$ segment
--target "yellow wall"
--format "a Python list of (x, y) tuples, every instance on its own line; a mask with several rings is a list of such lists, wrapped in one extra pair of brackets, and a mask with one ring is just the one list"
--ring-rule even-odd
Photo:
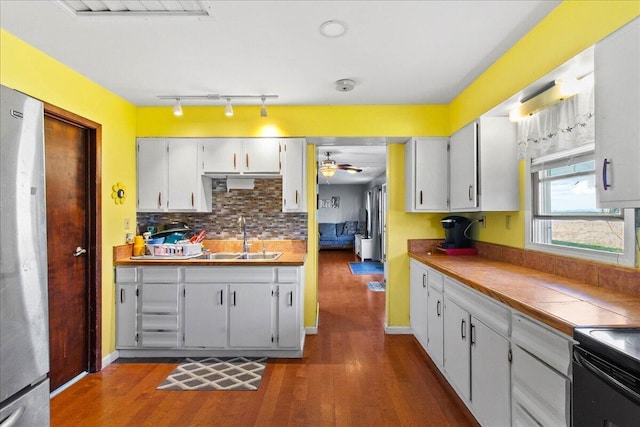
[[(0, 83), (101, 124), (102, 128), (102, 163), (101, 167), (102, 183), (101, 193), (102, 205), (102, 327), (103, 333), (102, 340), (103, 356), (115, 350), (114, 314), (115, 305), (113, 279), (112, 246), (124, 243), (124, 218), (128, 217), (134, 225), (136, 215), (134, 191), (135, 193), (135, 106), (110, 92), (64, 65), (23, 42), (4, 30), (0, 30)], [(129, 196), (124, 205), (115, 205), (111, 198), (111, 186), (117, 182), (122, 182), (130, 191)]]
[[(230, 119), (224, 116), (222, 107), (184, 107), (184, 117), (175, 118), (168, 107), (135, 107), (84, 77), (2, 30), (0, 34), (0, 82), (102, 124), (103, 128), (102, 160), (103, 240), (102, 256), (103, 310), (103, 354), (107, 355), (114, 350), (114, 317), (113, 272), (111, 264), (111, 247), (124, 241), (124, 217), (135, 218), (135, 136), (446, 136), (516, 93), (600, 39), (640, 14), (640, 1), (565, 1), (447, 106), (420, 105), (352, 106), (270, 106), (268, 119), (259, 118), (258, 107), (234, 107), (235, 115)], [(389, 288), (387, 295), (387, 325), (400, 327), (409, 325), (409, 280), (406, 242), (407, 238), (430, 238), (443, 236), (438, 220), (444, 215), (404, 213), (404, 153), (402, 144), (388, 147), (387, 179), (389, 200), (388, 230)], [(310, 253), (306, 273), (305, 326), (315, 326), (317, 260), (315, 252), (317, 229), (315, 222), (315, 172), (311, 166), (308, 174)], [(518, 247), (524, 247), (524, 215), (522, 211), (511, 213), (487, 213), (488, 227), (480, 232), (480, 240)], [(131, 202), (119, 207), (111, 203), (110, 186), (118, 180), (128, 185)], [(504, 224), (506, 214), (512, 215), (512, 230), (506, 230)], [(312, 146), (307, 153), (309, 166), (316, 162)]]

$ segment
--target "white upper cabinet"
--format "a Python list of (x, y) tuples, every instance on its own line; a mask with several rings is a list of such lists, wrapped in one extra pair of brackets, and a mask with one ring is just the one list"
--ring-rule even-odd
[(450, 211), (455, 212), (488, 211), (517, 211), (519, 207), (519, 177), (515, 126), (505, 117), (483, 117), (457, 131), (451, 138), (449, 158), (450, 200)]
[(473, 122), (464, 127), (451, 136), (450, 147), (450, 167), (449, 171), (450, 179), (450, 205), (451, 211), (473, 211), (478, 210), (477, 184), (478, 142), (477, 132), (478, 126), (476, 122)]
[(406, 197), (405, 212), (448, 212), (448, 206), (448, 138), (413, 138), (405, 144)]
[(595, 45), (595, 69), (594, 73), (595, 83), (595, 147), (597, 195), (597, 206), (601, 208), (636, 208), (640, 206), (640, 17), (636, 19)]
[(306, 201), (306, 140), (299, 138), (293, 138), (287, 139), (281, 141), (282, 169), (282, 212), (307, 212)]
[(138, 211), (143, 212), (182, 211), (201, 211), (205, 212), (211, 210), (211, 179), (201, 177), (198, 167), (198, 140), (187, 138), (139, 138), (137, 142), (137, 179)]
[(201, 142), (202, 162), (202, 172), (214, 175), (231, 175), (235, 174), (258, 175), (276, 175), (280, 173), (280, 141), (276, 138), (209, 138)]

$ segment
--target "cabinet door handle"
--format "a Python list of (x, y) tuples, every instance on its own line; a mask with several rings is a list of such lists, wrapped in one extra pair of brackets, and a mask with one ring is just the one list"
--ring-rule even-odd
[(475, 334), (475, 326), (472, 322), (470, 325), (471, 330), (470, 339), (470, 343), (471, 345), (475, 345), (476, 341)]
[(220, 305), (223, 305), (223, 297), (224, 299), (223, 292), (224, 292), (221, 288), (220, 293), (220, 301), (219, 299)]
[(194, 193), (192, 191), (191, 196), (191, 204), (193, 208), (195, 205)]
[(249, 170), (249, 155), (247, 152), (245, 156), (245, 161), (247, 170)]
[(233, 297), (232, 301), (233, 301), (232, 305), (234, 306), (238, 305), (236, 303), (236, 291), (233, 291)]
[(468, 197), (469, 201), (472, 201), (473, 199), (472, 193), (473, 187), (473, 185), (469, 185), (468, 193)]
[(293, 291), (290, 291), (289, 294), (289, 301), (288, 306), (292, 307), (293, 305)]
[(461, 321), (461, 339), (464, 340), (466, 339), (466, 322), (463, 318)]
[(298, 190), (296, 190), (295, 193), (295, 202), (297, 206), (298, 203)]
[(423, 192), (424, 191), (420, 190), (419, 195), (419, 204), (422, 205), (423, 203)]
[(607, 171), (608, 165), (612, 163), (606, 158), (605, 158), (603, 162), (602, 174), (603, 190), (608, 190), (608, 188), (612, 186), (607, 182)]
[(235, 152), (233, 155), (233, 169), (236, 170), (237, 168), (237, 155)]
[(423, 288), (426, 288), (426, 274), (423, 274), (422, 283)]
[(162, 195), (160, 191), (158, 194), (158, 206), (161, 207), (162, 207)]
[(440, 317), (441, 315), (441, 302), (439, 299), (437, 302), (436, 313), (437, 313), (437, 317)]
[(121, 288), (120, 293), (120, 301), (122, 305), (124, 302), (124, 288)]

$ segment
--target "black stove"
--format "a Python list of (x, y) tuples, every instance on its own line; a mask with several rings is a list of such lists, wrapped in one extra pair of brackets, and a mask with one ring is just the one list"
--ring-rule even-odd
[(593, 327), (595, 328), (574, 328), (574, 338), (578, 343), (573, 347), (573, 427), (592, 426), (637, 426), (640, 419), (640, 328)]

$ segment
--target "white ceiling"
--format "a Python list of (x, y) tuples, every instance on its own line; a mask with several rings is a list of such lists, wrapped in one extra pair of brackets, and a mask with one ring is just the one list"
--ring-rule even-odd
[[(252, 95), (277, 94), (278, 100), (268, 100), (267, 105), (446, 104), (559, 4), (561, 0), (491, 0), (329, 1), (198, 1), (211, 16), (194, 18), (150, 16), (142, 17), (78, 17), (54, 0), (0, 0), (0, 24), (4, 29), (134, 104), (140, 106), (171, 105), (172, 101), (157, 96), (224, 94)], [(349, 163), (364, 169), (361, 174), (336, 173), (331, 183), (367, 182), (384, 172), (386, 160), (385, 139), (347, 139), (321, 138), (312, 142), (332, 145), (331, 149), (319, 147), (319, 159), (327, 150), (338, 163)], [(346, 24), (347, 32), (340, 38), (325, 38), (319, 32), (320, 25), (327, 20), (339, 20)], [(355, 80), (356, 88), (349, 92), (338, 92), (334, 81), (345, 78)], [(142, 0), (148, 6), (158, 7), (165, 3), (189, 3), (192, 7), (195, 0)], [(183, 100), (183, 105), (223, 105), (224, 101)], [(88, 4), (135, 4), (137, 0), (84, 2)], [(236, 102), (258, 105), (259, 100)]]
[[(456, 95), (561, 2), (557, 0), (495, 0), (363, 1), (203, 1), (212, 16), (195, 18), (171, 17), (114, 17), (90, 18), (73, 16), (55, 0), (1, 0), (0, 5), (0, 24), (6, 30), (138, 106), (170, 105), (172, 101), (158, 99), (159, 95), (254, 94), (278, 94), (280, 99), (268, 102), (286, 105), (376, 104), (448, 104)], [(328, 20), (341, 20), (347, 25), (347, 33), (339, 38), (325, 38), (319, 34), (319, 25)], [(344, 78), (354, 79), (357, 85), (352, 92), (336, 92), (334, 82)]]

